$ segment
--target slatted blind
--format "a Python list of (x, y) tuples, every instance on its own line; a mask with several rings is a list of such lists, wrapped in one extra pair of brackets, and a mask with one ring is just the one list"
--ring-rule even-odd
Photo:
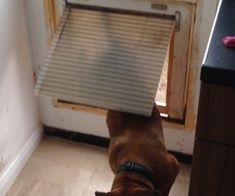
[(49, 96), (55, 98), (87, 105), (149, 116), (151, 113), (161, 73), (168, 47), (170, 37), (174, 28), (174, 20), (144, 15), (139, 15), (119, 13), (76, 8), (66, 8), (60, 23), (59, 27), (43, 63), (38, 78), (35, 89), (36, 94)]

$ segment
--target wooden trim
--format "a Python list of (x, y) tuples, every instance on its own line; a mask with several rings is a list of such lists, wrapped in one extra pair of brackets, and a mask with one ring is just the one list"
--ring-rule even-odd
[(185, 115), (186, 105), (184, 101), (187, 84), (186, 85), (187, 77), (186, 79), (188, 68), (190, 65), (188, 59), (189, 59), (190, 41), (192, 38), (191, 28), (192, 18), (194, 18), (194, 16), (192, 10), (194, 5), (192, 4), (180, 4), (183, 6), (178, 8), (181, 14), (181, 19), (180, 31), (175, 33), (174, 53), (173, 58), (173, 64), (174, 64), (171, 71), (172, 73), (171, 83), (170, 90), (170, 95), (168, 98), (168, 103), (169, 113), (168, 111), (169, 116), (173, 119), (183, 120), (185, 119)]
[(165, 3), (187, 3), (196, 4), (198, 0), (160, 0), (160, 2)]
[(49, 14), (50, 14), (51, 27), (53, 34), (56, 30), (56, 16), (55, 5), (55, 1), (54, 0), (50, 0), (48, 2), (49, 6), (49, 10), (50, 10)]
[(189, 68), (193, 66), (191, 64), (192, 60), (193, 44), (193, 37), (195, 25), (196, 10), (196, 6), (193, 6), (192, 13), (192, 15), (195, 17), (192, 17), (191, 26), (191, 36), (190, 34), (191, 39), (189, 44), (190, 44), (189, 56), (188, 61), (189, 66), (187, 71), (186, 82), (186, 87), (184, 99), (185, 99), (184, 102), (186, 106), (185, 117), (185, 125), (188, 130), (194, 130), (196, 127), (196, 117), (193, 106), (194, 106), (195, 103), (194, 102), (195, 91), (197, 75), (198, 74), (197, 70), (191, 68)]
[(80, 104), (74, 103), (66, 102), (62, 100), (53, 99), (53, 101), (52, 102), (54, 107), (64, 108), (66, 109), (70, 109), (76, 111), (92, 113), (99, 115), (105, 116), (107, 115), (107, 111), (106, 109), (102, 109), (97, 107), (93, 107)]
[[(175, 35), (175, 31), (176, 30), (174, 30), (171, 36), (169, 44), (168, 57), (168, 67), (167, 80), (167, 84), (166, 101), (167, 113), (170, 117), (171, 115), (171, 109), (170, 105), (171, 93), (172, 95), (171, 91), (172, 79), (173, 67), (173, 63), (174, 47)], [(175, 29), (175, 27), (173, 28)]]
[[(52, 101), (53, 106), (56, 107), (62, 108), (69, 109), (76, 111), (92, 113), (104, 116), (108, 115), (107, 114), (107, 109), (104, 109), (96, 107), (89, 106), (76, 103), (68, 102), (62, 100), (54, 99)], [(159, 111), (164, 114), (167, 114), (167, 108), (164, 106), (158, 106)]]
[(54, 33), (55, 33), (55, 32), (57, 28), (57, 26), (59, 22), (59, 16), (57, 8), (56, 10), (56, 5), (55, 0), (44, 0), (44, 6), (46, 22), (49, 36), (48, 35), (49, 39), (48, 42), (50, 43)]
[(159, 108), (160, 113), (167, 114), (168, 114), (167, 106), (164, 106), (158, 105), (158, 110)]

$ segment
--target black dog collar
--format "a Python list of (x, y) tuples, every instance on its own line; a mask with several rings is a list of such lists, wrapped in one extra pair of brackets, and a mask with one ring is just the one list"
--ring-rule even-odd
[[(127, 162), (119, 166), (116, 173), (118, 173), (124, 171), (130, 171), (135, 172), (140, 174), (151, 181), (154, 185), (155, 183), (155, 179), (152, 173), (149, 169), (142, 165), (131, 161), (130, 161), (128, 162)], [(158, 195), (155, 196), (161, 196), (161, 194), (158, 190)]]

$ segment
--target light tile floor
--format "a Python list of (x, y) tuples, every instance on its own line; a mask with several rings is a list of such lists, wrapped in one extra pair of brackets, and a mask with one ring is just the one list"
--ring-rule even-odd
[[(113, 178), (113, 175), (109, 167), (108, 161), (107, 150), (105, 149), (83, 144), (76, 143), (60, 139), (50, 138), (45, 137), (37, 148), (19, 176), (11, 189), (6, 196), (94, 196), (94, 192), (98, 190), (101, 191), (106, 191), (110, 190)], [(189, 179), (191, 167), (187, 165), (181, 165), (181, 170), (173, 187), (170, 196), (187, 196), (188, 194)]]

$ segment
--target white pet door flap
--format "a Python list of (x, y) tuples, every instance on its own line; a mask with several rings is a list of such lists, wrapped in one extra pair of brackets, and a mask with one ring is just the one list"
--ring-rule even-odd
[(149, 116), (152, 110), (161, 73), (167, 52), (171, 35), (174, 30), (175, 22), (173, 19), (150, 15), (125, 13), (86, 9), (82, 8), (66, 8), (57, 31), (52, 42), (40, 71), (35, 88), (35, 93), (39, 95), (45, 95), (54, 98), (86, 105)]

